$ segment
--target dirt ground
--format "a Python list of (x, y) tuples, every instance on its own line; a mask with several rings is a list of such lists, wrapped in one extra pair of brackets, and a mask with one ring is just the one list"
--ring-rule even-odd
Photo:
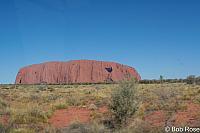
[[(53, 115), (49, 120), (49, 121), (54, 127), (59, 128), (63, 128), (68, 126), (72, 123), (77, 121), (82, 123), (86, 123), (90, 121), (91, 119), (91, 115), (93, 110), (92, 110), (85, 108), (73, 107), (71, 107), (67, 109), (56, 110)], [(98, 109), (97, 112), (102, 113), (104, 113), (108, 111), (106, 107), (102, 107)]]
[(173, 126), (183, 126), (187, 124), (188, 125), (191, 127), (198, 127), (200, 124), (200, 120), (199, 116), (200, 112), (200, 106), (199, 104), (195, 104), (191, 102), (188, 102), (187, 105), (187, 109), (183, 111), (176, 111), (178, 112), (171, 114), (168, 118), (166, 112), (161, 110), (159, 111), (155, 111), (145, 116), (145, 121), (147, 121), (151, 126), (156, 127)]

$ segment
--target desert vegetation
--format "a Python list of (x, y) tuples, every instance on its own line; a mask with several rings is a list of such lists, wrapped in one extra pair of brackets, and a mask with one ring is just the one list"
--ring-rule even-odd
[(166, 82), (150, 84), (137, 83), (136, 81), (125, 81), (118, 84), (87, 84), (65, 85), (0, 85), (0, 132), (17, 133), (30, 133), (47, 132), (52, 133), (56, 132), (60, 133), (64, 132), (105, 133), (109, 132), (124, 133), (147, 133), (164, 132), (164, 127), (173, 125), (178, 126), (183, 126), (187, 125), (193, 127), (200, 125), (200, 87), (198, 84), (176, 83), (166, 83)]
[(114, 116), (114, 121), (116, 126), (119, 127), (124, 126), (121, 124), (127, 124), (127, 119), (133, 115), (136, 111), (137, 107), (137, 98), (136, 100), (137, 92), (137, 84), (135, 80), (131, 80), (129, 81), (125, 81), (121, 82), (117, 88), (115, 89), (111, 95), (111, 103), (110, 101), (109, 107), (113, 116)]

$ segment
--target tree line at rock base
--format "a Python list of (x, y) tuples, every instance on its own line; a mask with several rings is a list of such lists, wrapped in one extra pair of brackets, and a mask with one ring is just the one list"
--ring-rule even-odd
[(160, 75), (160, 79), (156, 79), (148, 80), (146, 79), (139, 81), (139, 83), (144, 84), (153, 84), (168, 83), (182, 83), (193, 84), (200, 85), (200, 76), (191, 75), (189, 76), (185, 79), (163, 79), (162, 75), (161, 77)]

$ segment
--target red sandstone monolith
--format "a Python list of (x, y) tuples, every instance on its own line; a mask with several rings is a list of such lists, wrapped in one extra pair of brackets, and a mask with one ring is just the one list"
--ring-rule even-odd
[(141, 78), (137, 71), (133, 68), (128, 66), (117, 63), (91, 60), (73, 60), (75, 61), (61, 62), (50, 62), (28, 66), (21, 69), (20, 70), (17, 75), (15, 83), (18, 84), (39, 84), (43, 83), (50, 84), (58, 84), (79, 83), (96, 83), (113, 82), (117, 82), (124, 79), (130, 79), (133, 77), (137, 79), (138, 80), (142, 79)]

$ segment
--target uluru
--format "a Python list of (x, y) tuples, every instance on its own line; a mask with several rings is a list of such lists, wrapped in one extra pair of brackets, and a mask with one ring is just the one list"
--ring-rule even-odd
[(138, 80), (142, 80), (139, 74), (135, 69), (135, 68), (125, 65), (113, 62), (98, 61), (92, 60), (71, 60), (73, 61), (61, 62), (49, 62), (27, 66), (20, 69), (17, 75), (15, 82), (17, 84), (39, 84), (43, 83), (52, 84), (58, 84), (79, 83), (99, 83), (112, 82), (116, 82), (120, 81), (124, 79), (129, 79), (134, 78)]

